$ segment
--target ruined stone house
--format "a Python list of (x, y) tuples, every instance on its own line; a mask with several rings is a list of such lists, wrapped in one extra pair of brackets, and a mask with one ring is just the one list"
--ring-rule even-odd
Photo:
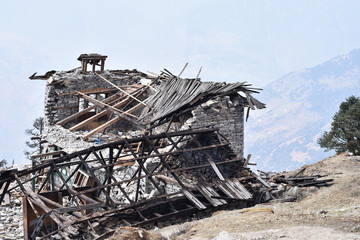
[[(105, 142), (124, 136), (135, 130), (153, 128), (153, 125), (163, 125), (173, 116), (171, 129), (178, 130), (193, 129), (207, 127), (218, 127), (224, 136), (230, 141), (232, 148), (238, 157), (243, 157), (244, 135), (244, 108), (251, 109), (266, 107), (251, 96), (258, 89), (250, 88), (250, 84), (242, 83), (231, 84), (212, 82), (202, 82), (198, 79), (185, 79), (177, 78), (164, 71), (161, 76), (148, 75), (137, 70), (104, 70), (104, 62), (107, 56), (93, 54), (95, 58), (102, 58), (100, 77), (94, 70), (89, 72), (85, 69), (86, 64), (82, 61), (82, 67), (67, 72), (61, 71), (53, 72), (47, 79), (47, 84), (45, 94), (45, 130), (52, 145), (58, 143), (60, 148), (66, 149), (70, 148), (78, 150), (84, 147), (79, 142), (79, 147), (73, 145), (69, 147), (68, 134), (67, 128), (78, 137), (88, 142), (100, 141)], [(149, 112), (147, 104), (140, 104), (141, 108), (135, 110), (134, 115), (140, 115), (142, 128), (132, 124), (133, 116), (129, 116), (130, 120), (122, 118), (116, 118), (116, 114), (109, 109), (104, 112), (102, 107), (88, 100), (92, 98), (100, 101), (119, 93), (119, 89), (128, 92), (134, 92), (145, 85), (140, 84), (142, 80), (154, 81), (151, 86), (136, 95), (139, 100), (150, 99), (153, 109)], [(51, 139), (52, 131), (59, 131), (56, 135), (65, 139), (67, 143)], [(127, 105), (126, 110), (139, 103), (135, 100)], [(87, 61), (91, 63), (91, 57), (83, 53), (77, 60), (82, 60), (84, 56), (89, 57)], [(162, 96), (161, 101), (155, 100), (158, 96)], [(67, 117), (76, 116), (68, 120)], [(155, 127), (155, 131), (161, 132)], [(60, 130), (64, 131), (61, 136)], [(60, 125), (62, 129), (58, 130)]]
[[(16, 181), (24, 194), (24, 202), (27, 219), (24, 225), (26, 236), (46, 236), (50, 230), (62, 237), (83, 238), (92, 239), (111, 234), (113, 227), (124, 225), (139, 226), (151, 226), (165, 221), (172, 222), (195, 213), (200, 214), (224, 207), (239, 206), (244, 207), (261, 201), (265, 188), (270, 187), (247, 168), (248, 160), (244, 160), (244, 116), (250, 109), (265, 108), (264, 104), (255, 99), (252, 94), (259, 91), (246, 82), (231, 83), (211, 82), (203, 82), (198, 78), (182, 78), (171, 73), (166, 69), (159, 74), (141, 72), (137, 70), (105, 70), (105, 61), (107, 56), (96, 54), (82, 54), (78, 59), (81, 63), (81, 67), (68, 71), (51, 71), (42, 76), (33, 75), (29, 78), (46, 80), (45, 103), (45, 132), (40, 138), (44, 151), (32, 156), (33, 168), (17, 173), (10, 173), (7, 182)], [(32, 190), (25, 185), (30, 181), (22, 181), (18, 178), (33, 173)], [(39, 225), (29, 225), (30, 219), (38, 221)], [(7, 186), (0, 196), (7, 192)]]

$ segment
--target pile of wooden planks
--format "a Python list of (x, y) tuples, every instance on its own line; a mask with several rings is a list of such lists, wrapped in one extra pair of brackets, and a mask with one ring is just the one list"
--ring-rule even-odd
[(312, 176), (302, 176), (292, 177), (278, 176), (274, 178), (275, 183), (280, 183), (287, 184), (290, 186), (306, 187), (313, 186), (319, 187), (332, 185), (333, 179), (318, 179), (326, 176), (320, 175), (314, 175)]

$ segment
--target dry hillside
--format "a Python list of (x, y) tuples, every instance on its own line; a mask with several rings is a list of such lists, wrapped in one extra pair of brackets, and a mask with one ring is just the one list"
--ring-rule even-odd
[(350, 156), (343, 153), (307, 166), (304, 175), (327, 175), (327, 178), (334, 178), (333, 186), (319, 188), (313, 187), (307, 188), (303, 188), (301, 194), (307, 194), (302, 200), (296, 202), (261, 204), (248, 209), (235, 210), (231, 211), (222, 211), (214, 213), (212, 217), (195, 221), (167, 227), (158, 230), (156, 231), (169, 239), (189, 239), (193, 240), (208, 239), (308, 239), (360, 239), (360, 157)]

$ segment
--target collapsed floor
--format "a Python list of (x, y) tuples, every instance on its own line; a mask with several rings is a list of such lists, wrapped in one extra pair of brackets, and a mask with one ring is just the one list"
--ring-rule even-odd
[[(79, 56), (83, 59), (94, 57), (93, 72), (86, 72), (87, 59), (81, 68), (65, 72), (52, 71), (42, 76), (32, 75), (30, 79), (43, 79), (47, 81), (45, 104), (45, 133), (35, 139), (39, 141), (42, 151), (31, 156), (33, 167), (23, 170), (6, 170), (1, 173), (0, 184), (1, 191), (0, 202), (10, 193), (20, 189), (23, 195), (24, 239), (47, 238), (73, 238), (102, 239), (112, 234), (116, 226), (133, 226), (150, 227), (163, 222), (172, 223), (196, 214), (201, 215), (218, 209), (236, 207), (246, 207), (271, 199), (270, 186), (248, 168), (249, 160), (243, 158), (243, 132), (244, 108), (253, 109), (266, 107), (250, 94), (258, 92), (247, 83), (226, 83), (201, 82), (198, 78), (182, 79), (166, 70), (154, 77), (135, 70), (104, 71), (102, 62), (100, 74), (94, 71), (96, 61), (105, 61), (103, 56)], [(149, 80), (149, 84), (142, 84), (140, 80)]]

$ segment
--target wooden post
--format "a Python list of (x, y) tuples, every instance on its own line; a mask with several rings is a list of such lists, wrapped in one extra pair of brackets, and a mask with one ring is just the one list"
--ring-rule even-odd
[(84, 64), (84, 68), (83, 73), (86, 74), (87, 72), (87, 68), (88, 60), (83, 60)]
[(101, 71), (99, 72), (103, 73), (104, 69), (105, 61), (105, 59), (102, 59), (101, 62)]

